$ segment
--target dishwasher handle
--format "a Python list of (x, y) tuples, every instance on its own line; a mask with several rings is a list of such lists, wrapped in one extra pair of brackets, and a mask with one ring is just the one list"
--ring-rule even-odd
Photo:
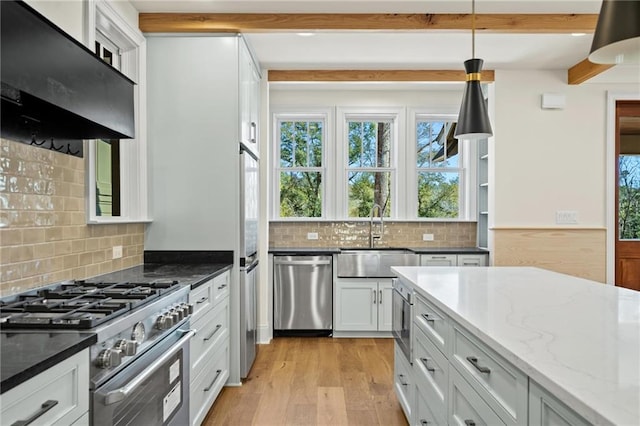
[(315, 266), (330, 265), (332, 260), (282, 260), (274, 259), (274, 265), (282, 265), (303, 266), (305, 265), (310, 266)]

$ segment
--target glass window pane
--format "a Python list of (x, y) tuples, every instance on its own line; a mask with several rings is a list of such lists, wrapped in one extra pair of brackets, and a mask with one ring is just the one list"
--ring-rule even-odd
[(348, 176), (348, 213), (349, 217), (369, 217), (373, 205), (377, 204), (383, 207), (385, 217), (391, 217), (391, 201), (390, 197), (391, 191), (391, 172), (350, 172)]
[(452, 172), (448, 173), (435, 173), (423, 172), (418, 174), (418, 217), (425, 218), (457, 218), (459, 215), (459, 173)]
[(322, 174), (319, 172), (280, 172), (280, 217), (321, 217), (322, 213)]
[(294, 135), (295, 135), (294, 126), (293, 122), (287, 121), (289, 122), (280, 122), (280, 167), (292, 167), (293, 163)]
[(640, 239), (640, 155), (619, 155), (619, 192), (618, 196), (619, 202), (619, 221), (618, 225), (619, 233), (619, 240)]
[(96, 140), (95, 174), (96, 192), (96, 216), (120, 216), (121, 207), (120, 200), (120, 169), (119, 140)]
[(391, 167), (391, 154), (393, 131), (391, 122), (365, 121), (348, 121), (348, 127), (349, 155), (348, 162), (350, 167)]
[(423, 168), (432, 167), (458, 167), (459, 163), (458, 142), (453, 135), (455, 130), (455, 122), (439, 121), (418, 121), (416, 125), (417, 147), (417, 167)]
[(284, 168), (287, 167), (322, 167), (322, 147), (323, 129), (322, 122), (292, 121), (284, 121), (280, 123), (280, 166)]

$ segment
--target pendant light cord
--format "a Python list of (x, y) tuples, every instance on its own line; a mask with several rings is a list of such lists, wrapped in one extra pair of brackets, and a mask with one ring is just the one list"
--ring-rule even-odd
[(475, 0), (472, 0), (472, 59), (475, 59)]

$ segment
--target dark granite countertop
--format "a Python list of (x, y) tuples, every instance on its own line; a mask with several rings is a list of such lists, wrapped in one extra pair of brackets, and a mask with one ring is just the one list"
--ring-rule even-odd
[(97, 342), (97, 338), (94, 333), (80, 332), (62, 332), (50, 333), (38, 331), (20, 331), (14, 332), (2, 331), (0, 335), (0, 349), (1, 353), (0, 372), (0, 393), (4, 393), (31, 378)]
[[(376, 247), (377, 250), (408, 249), (417, 254), (489, 254), (488, 250), (482, 248), (474, 247), (444, 248), (430, 247)], [(330, 254), (339, 253), (343, 250), (366, 250), (369, 248), (361, 247), (346, 247), (342, 248), (336, 247), (309, 247), (307, 248), (270, 248), (269, 253), (276, 255), (301, 255), (308, 254), (312, 255), (323, 254)]]

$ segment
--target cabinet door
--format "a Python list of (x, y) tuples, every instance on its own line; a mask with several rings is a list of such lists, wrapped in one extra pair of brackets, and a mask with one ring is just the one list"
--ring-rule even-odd
[(427, 255), (423, 254), (421, 257), (421, 266), (457, 266), (457, 257), (454, 253), (453, 255), (439, 254)]
[(393, 292), (391, 281), (381, 281), (378, 285), (378, 331), (391, 331), (393, 319), (392, 312), (392, 290)]
[(560, 426), (581, 425), (587, 425), (588, 423), (564, 404), (550, 394), (536, 383), (529, 379), (529, 397), (528, 424), (533, 426), (544, 425), (556, 425)]
[(483, 254), (458, 254), (457, 257), (457, 266), (487, 266), (487, 255)]
[(335, 330), (342, 331), (373, 331), (377, 330), (378, 318), (378, 285), (377, 281), (338, 281), (336, 285), (335, 304), (334, 308), (335, 318)]

